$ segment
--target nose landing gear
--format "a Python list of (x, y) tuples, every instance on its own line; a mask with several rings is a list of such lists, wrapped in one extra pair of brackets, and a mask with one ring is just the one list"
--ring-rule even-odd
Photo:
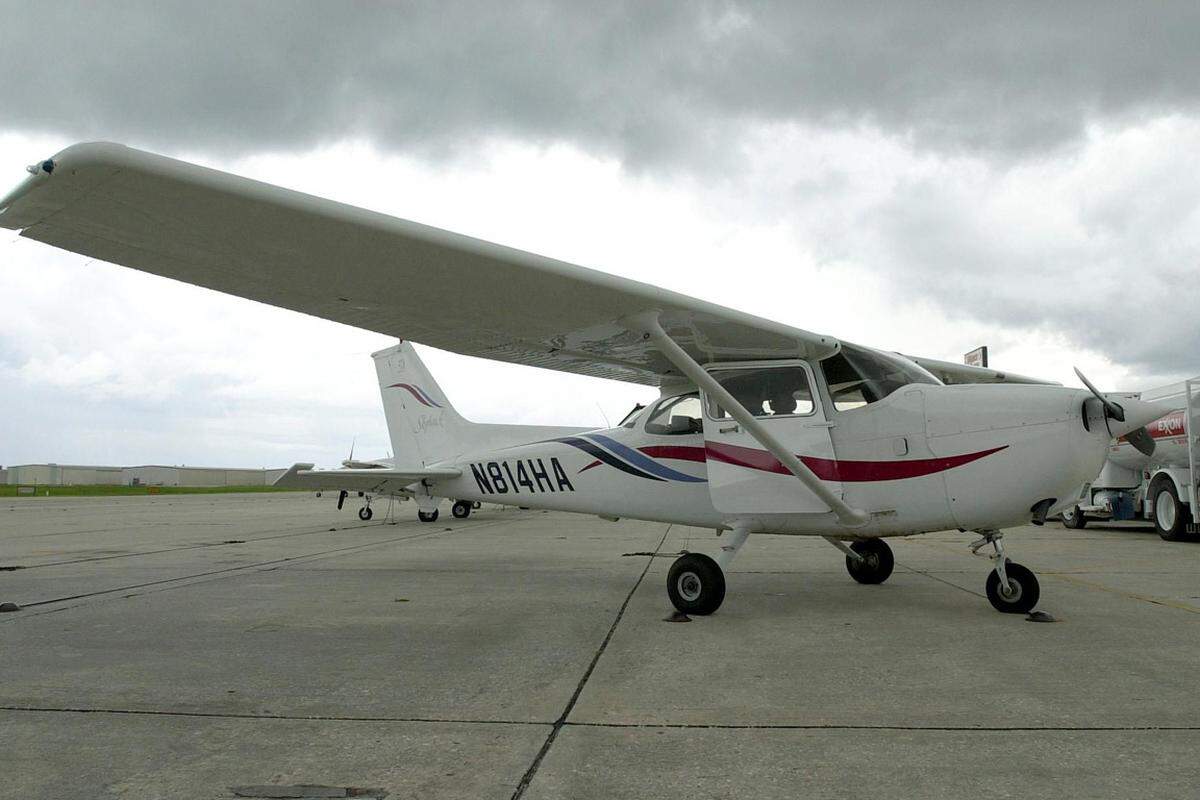
[(464, 519), (469, 517), (474, 505), (468, 501), (459, 500), (454, 503), (451, 509), (452, 516), (458, 519)]
[(977, 531), (983, 536), (971, 545), (971, 552), (979, 555), (979, 550), (990, 543), (994, 549), (994, 554), (987, 556), (996, 562), (996, 566), (988, 576), (985, 588), (989, 601), (995, 609), (1004, 613), (1028, 613), (1035, 608), (1040, 597), (1040, 588), (1037, 578), (1031, 570), (1006, 558), (1001, 541), (1003, 534), (998, 531)]

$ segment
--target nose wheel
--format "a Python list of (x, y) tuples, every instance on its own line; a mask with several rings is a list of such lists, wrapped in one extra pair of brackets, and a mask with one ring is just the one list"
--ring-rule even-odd
[(452, 517), (459, 519), (463, 519), (468, 518), (472, 510), (473, 505), (470, 501), (455, 501), (451, 509)]
[(996, 569), (990, 572), (986, 582), (987, 597), (994, 608), (1003, 613), (1015, 613), (1026, 614), (1034, 609), (1040, 596), (1040, 586), (1034, 573), (1020, 564), (1010, 562), (1005, 565), (1005, 576), (1003, 580)]
[(987, 597), (994, 608), (1003, 613), (1014, 613), (1025, 614), (1031, 612), (1036, 606), (1040, 598), (1040, 585), (1034, 573), (1022, 565), (1010, 561), (1005, 557), (1001, 541), (1003, 534), (998, 531), (981, 531), (983, 537), (971, 545), (972, 552), (977, 554), (982, 547), (991, 544), (995, 554), (988, 556), (996, 562), (995, 568), (989, 573), (985, 587)]

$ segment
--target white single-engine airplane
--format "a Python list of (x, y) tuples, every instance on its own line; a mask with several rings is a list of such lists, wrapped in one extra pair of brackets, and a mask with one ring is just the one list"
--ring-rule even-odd
[[(0, 224), (38, 241), (106, 261), (458, 353), (661, 387), (661, 399), (615, 429), (589, 431), (466, 423), (452, 408), (406, 343), (379, 355), (393, 375), (384, 389), (398, 466), (364, 470), (367, 480), (413, 491), (432, 509), (438, 496), (716, 528), (722, 544), (717, 558), (689, 552), (669, 570), (668, 594), (680, 612), (712, 614), (725, 598), (725, 570), (752, 532), (823, 536), (845, 553), (848, 572), (859, 583), (881, 583), (892, 573), (893, 557), (884, 537), (960, 528), (982, 535), (972, 548), (993, 547), (994, 566), (986, 581), (987, 597), (1002, 612), (1028, 612), (1039, 598), (1035, 574), (1004, 557), (1000, 531), (1060, 511), (1097, 474), (1114, 437), (1135, 432), (1170, 409), (1129, 397), (1045, 384), (994, 371), (906, 357), (855, 345), (629, 280), (114, 144), (75, 145), (29, 168), (30, 176), (0, 203)], [(285, 480), (337, 486), (327, 475), (296, 465)], [(352, 470), (336, 470), (343, 489)]]

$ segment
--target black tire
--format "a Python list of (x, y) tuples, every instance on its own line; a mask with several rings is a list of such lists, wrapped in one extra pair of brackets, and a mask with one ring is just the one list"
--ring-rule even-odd
[(418, 510), (418, 519), (423, 522), (434, 522), (438, 519), (439, 513), (438, 509), (435, 509), (429, 513), (423, 510)]
[(695, 553), (688, 553), (677, 559), (669, 570), (667, 585), (670, 600), (677, 610), (688, 615), (708, 615), (714, 613), (722, 604), (725, 594), (725, 580), (722, 570), (712, 558), (706, 555)]
[(881, 539), (868, 539), (850, 543), (850, 548), (861, 556), (862, 560), (856, 560), (846, 555), (846, 568), (852, 578), (861, 584), (881, 584), (892, 574), (894, 567), (894, 557), (890, 546)]
[(1076, 505), (1063, 511), (1061, 516), (1064, 527), (1071, 529), (1082, 529), (1086, 526), (1087, 518)]
[(373, 512), (371, 508), (367, 506), (365, 506), (359, 509), (358, 515), (359, 519), (363, 521), (369, 521), (373, 516)]
[(1005, 569), (1011, 593), (1007, 597), (1001, 594), (999, 577), (994, 569), (989, 573), (986, 584), (986, 594), (993, 607), (1000, 612), (1027, 614), (1035, 608), (1040, 598), (1040, 586), (1034, 573), (1022, 565), (1012, 562), (1008, 562)]
[(453, 517), (460, 519), (464, 519), (470, 516), (472, 505), (469, 501), (456, 501), (453, 505), (451, 511)]
[(1187, 523), (1190, 511), (1187, 505), (1180, 502), (1174, 482), (1168, 475), (1159, 475), (1153, 481), (1150, 489), (1151, 507), (1154, 511), (1154, 523), (1157, 534), (1165, 541), (1183, 541), (1189, 538)]

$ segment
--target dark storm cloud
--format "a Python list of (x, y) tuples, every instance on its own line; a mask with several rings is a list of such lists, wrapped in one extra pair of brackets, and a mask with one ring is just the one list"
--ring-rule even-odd
[[(1193, 310), (1200, 306), (1197, 212), (1200, 207), (1200, 184), (1191, 179), (1195, 159), (1186, 155), (1143, 167), (1136, 180), (1095, 188), (1090, 207), (1072, 210), (1067, 219), (1048, 228), (1041, 226), (1037, 210), (999, 214), (988, 208), (986, 193), (925, 183), (903, 186), (864, 220), (886, 261), (898, 268), (892, 278), (898, 295), (910, 301), (931, 300), (950, 318), (971, 319), (1066, 340), (1100, 353), (1149, 382), (1131, 388), (1148, 388), (1159, 377), (1172, 380), (1200, 373), (1200, 330)], [(1037, 203), (1039, 187), (1032, 181), (1026, 185), (1029, 203)], [(1097, 168), (1085, 175), (1100, 184), (1104, 177)]]
[(747, 121), (867, 124), (911, 136), (920, 147), (1027, 155), (1078, 137), (1089, 120), (1196, 106), (1198, 92), (1200, 13), (1195, 3), (968, 4), (962, 3), (407, 3), (83, 3), (3, 2), (0, 7), (0, 128), (119, 140), (165, 149), (229, 152), (304, 148), (325, 140), (361, 135), (386, 150), (453, 151), (492, 133), (542, 141), (568, 140), (639, 166), (726, 164), (732, 131)]

